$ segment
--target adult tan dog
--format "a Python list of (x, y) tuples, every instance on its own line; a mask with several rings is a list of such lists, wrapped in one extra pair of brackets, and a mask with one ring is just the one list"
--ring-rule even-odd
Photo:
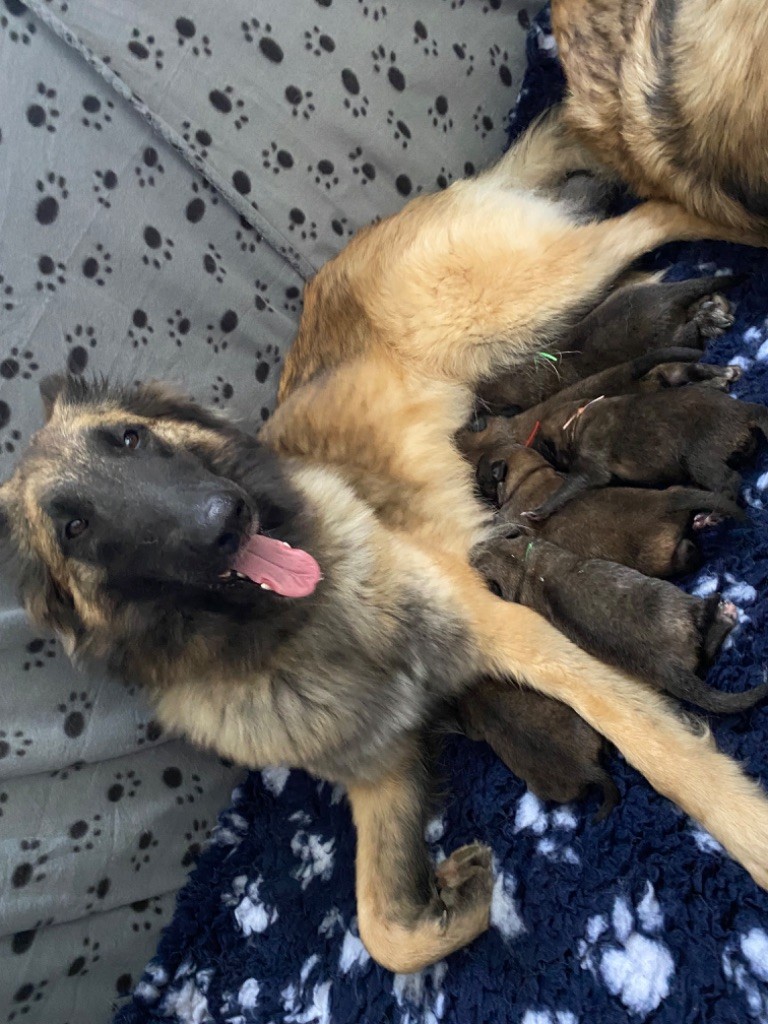
[(247, 766), (287, 763), (346, 784), (358, 833), (357, 894), (360, 935), (376, 961), (396, 971), (414, 971), (462, 947), (488, 926), (492, 879), (490, 850), (477, 844), (457, 850), (434, 871), (422, 839), (430, 794), (427, 754), (430, 726), (446, 702), (466, 693), (478, 677), (514, 678), (566, 703), (622, 751), (656, 788), (701, 822), (762, 886), (768, 887), (768, 801), (761, 790), (656, 691), (583, 653), (533, 611), (495, 598), (469, 560), (472, 550), (489, 536), (489, 514), (474, 494), (472, 468), (461, 458), (453, 438), (469, 417), (478, 383), (529, 360), (535, 351), (600, 299), (634, 258), (664, 241), (710, 236), (708, 223), (672, 204), (650, 202), (616, 220), (590, 221), (560, 194), (567, 173), (590, 162), (554, 116), (542, 122), (490, 172), (409, 204), (402, 213), (362, 233), (307, 286), (300, 332), (286, 365), (279, 408), (258, 439), (156, 386), (127, 389), (54, 379), (44, 389), (48, 418), (0, 495), (0, 506), (22, 563), (22, 596), (33, 617), (55, 627), (76, 656), (103, 657), (116, 671), (143, 682), (163, 724)]
[(768, 76), (765, 72), (765, 54), (768, 47), (768, 5), (757, 0), (552, 0), (552, 24), (570, 93), (566, 106), (568, 124), (601, 160), (643, 197), (671, 199), (715, 222), (765, 236), (768, 231), (768, 136), (765, 129), (765, 112), (768, 107)]

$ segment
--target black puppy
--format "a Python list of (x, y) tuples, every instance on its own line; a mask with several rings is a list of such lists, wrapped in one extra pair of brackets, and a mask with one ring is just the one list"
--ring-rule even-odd
[(474, 562), (491, 587), (505, 599), (536, 609), (573, 642), (596, 657), (642, 679), (677, 698), (718, 714), (746, 710), (768, 696), (768, 682), (741, 693), (725, 693), (709, 687), (699, 676), (708, 666), (738, 617), (735, 607), (714, 595), (705, 599), (690, 596), (669, 582), (649, 578), (632, 569), (599, 559), (584, 559), (549, 542), (524, 536), (492, 542), (478, 550)]
[(613, 781), (600, 762), (606, 741), (568, 706), (530, 689), (486, 677), (459, 701), (455, 714), (457, 728), (471, 739), (488, 743), (500, 760), (540, 798), (563, 803), (582, 798), (591, 787), (598, 787), (604, 799), (594, 820), (603, 819), (618, 802), (619, 794)]
[(581, 492), (616, 481), (645, 486), (688, 484), (736, 498), (742, 480), (733, 465), (754, 455), (760, 434), (768, 440), (768, 409), (761, 405), (737, 401), (716, 391), (682, 387), (659, 393), (596, 399), (586, 404), (576, 401), (556, 408), (541, 421), (535, 444), (558, 468), (569, 471), (562, 484), (543, 504), (523, 514), (534, 520), (544, 520)]
[(524, 410), (577, 381), (665, 346), (680, 346), (702, 350), (707, 339), (720, 335), (733, 324), (732, 306), (721, 293), (738, 279), (732, 276), (719, 276), (669, 283), (647, 283), (626, 285), (617, 289), (585, 317), (567, 331), (554, 348), (539, 356), (528, 371), (518, 367), (511, 373), (487, 383), (478, 389), (479, 408), (490, 414), (500, 414), (506, 410)]

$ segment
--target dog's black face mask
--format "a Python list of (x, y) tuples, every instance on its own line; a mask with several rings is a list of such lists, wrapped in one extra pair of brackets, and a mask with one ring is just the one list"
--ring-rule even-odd
[(49, 422), (31, 446), (31, 459), (43, 466), (55, 465), (57, 472), (47, 472), (45, 485), (35, 488), (36, 500), (66, 565), (92, 568), (109, 597), (142, 602), (166, 600), (218, 606), (262, 604), (276, 596), (299, 598), (311, 593), (320, 576), (317, 564), (308, 551), (300, 499), (285, 479), (277, 458), (254, 438), (223, 423), (193, 404), (148, 387), (126, 394), (104, 388), (64, 382), (51, 404)]

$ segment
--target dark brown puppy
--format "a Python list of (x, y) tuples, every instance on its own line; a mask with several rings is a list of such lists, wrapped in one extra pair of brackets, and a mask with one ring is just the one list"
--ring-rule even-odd
[(567, 705), (526, 688), (517, 688), (499, 680), (488, 677), (481, 680), (470, 693), (461, 699), (456, 710), (456, 726), (470, 739), (487, 742), (501, 761), (541, 799), (562, 803), (583, 798), (591, 787), (601, 789), (603, 800), (594, 820), (602, 820), (618, 802), (619, 794), (614, 782), (600, 762), (606, 741)]
[(768, 682), (742, 693), (725, 693), (709, 687), (697, 674), (705, 671), (737, 619), (735, 606), (722, 602), (717, 594), (705, 599), (690, 596), (671, 583), (649, 578), (634, 570), (600, 559), (584, 559), (549, 542), (524, 536), (493, 542), (479, 550), (474, 562), (493, 590), (505, 599), (534, 608), (576, 644), (606, 662), (629, 672), (675, 697), (719, 714), (748, 709), (768, 696)]
[(543, 419), (535, 443), (562, 469), (570, 471), (560, 486), (543, 504), (525, 513), (530, 519), (543, 520), (584, 491), (616, 481), (648, 486), (690, 484), (736, 498), (742, 478), (732, 465), (753, 455), (758, 443), (758, 433), (768, 439), (768, 409), (761, 405), (738, 401), (710, 389), (680, 388), (661, 393), (624, 396), (593, 400), (585, 405), (578, 401), (559, 407)]
[(546, 351), (557, 358), (556, 363), (544, 355), (537, 356), (530, 367), (516, 367), (514, 373), (506, 374), (482, 385), (478, 392), (478, 408), (493, 414), (512, 409), (525, 410), (572, 384), (618, 364), (643, 356), (662, 347), (674, 346), (702, 350), (707, 340), (723, 333), (733, 324), (732, 306), (721, 293), (737, 280), (731, 276), (696, 278), (681, 282), (632, 284), (618, 288)]
[[(580, 495), (553, 517), (530, 525), (534, 534), (561, 546), (584, 558), (600, 558), (625, 565), (647, 575), (662, 578), (692, 571), (700, 565), (700, 554), (692, 535), (696, 528), (714, 524), (726, 517), (741, 518), (744, 512), (733, 502), (721, 495), (692, 488), (676, 487), (660, 490), (642, 488), (619, 487), (599, 489)], [(540, 506), (561, 487), (562, 477), (541, 454), (530, 448), (516, 446), (505, 450), (502, 463), (492, 461), (501, 452), (492, 452), (478, 464), (478, 479), (481, 492), (497, 499), (501, 506), (497, 519), (515, 526), (526, 510)]]
[(768, 78), (761, 72), (768, 41), (768, 7), (765, 3), (724, 0), (552, 0), (552, 26), (570, 91), (565, 107), (567, 123), (602, 161), (621, 175), (639, 195), (673, 199), (705, 218), (765, 237), (768, 232), (768, 176), (766, 172), (764, 116), (768, 100)]
[(739, 366), (716, 366), (697, 362), (702, 354), (699, 350), (672, 347), (657, 350), (578, 381), (547, 399), (514, 416), (489, 417), (479, 412), (468, 426), (457, 435), (457, 442), (463, 454), (474, 464), (490, 445), (526, 442), (539, 421), (552, 415), (555, 410), (575, 400), (587, 401), (598, 397), (650, 392), (689, 385), (725, 390), (742, 375)]

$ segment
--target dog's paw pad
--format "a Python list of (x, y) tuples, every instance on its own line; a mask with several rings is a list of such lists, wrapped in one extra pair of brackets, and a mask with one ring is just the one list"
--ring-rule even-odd
[(696, 324), (702, 337), (709, 338), (717, 337), (729, 330), (735, 319), (732, 305), (721, 293), (715, 293), (700, 300), (692, 309), (692, 319)]

